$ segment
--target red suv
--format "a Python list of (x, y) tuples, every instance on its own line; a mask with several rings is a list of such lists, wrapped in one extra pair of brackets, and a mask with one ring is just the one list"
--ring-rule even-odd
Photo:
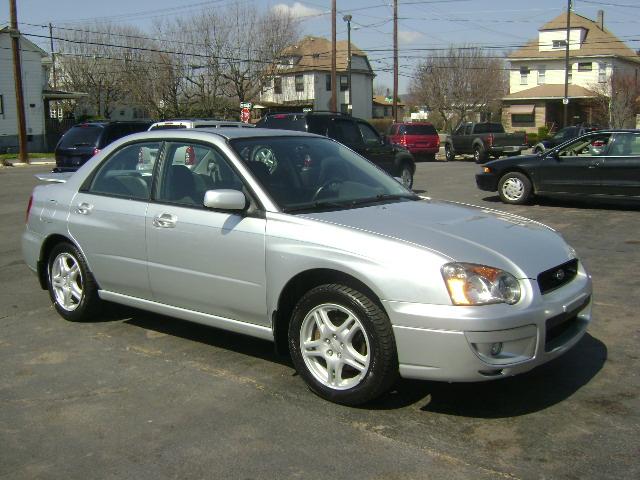
[(397, 144), (406, 148), (416, 157), (422, 157), (428, 160), (435, 160), (435, 155), (439, 152), (440, 142), (439, 136), (434, 126), (430, 123), (422, 122), (424, 123), (394, 123), (389, 127), (388, 138), (391, 143)]

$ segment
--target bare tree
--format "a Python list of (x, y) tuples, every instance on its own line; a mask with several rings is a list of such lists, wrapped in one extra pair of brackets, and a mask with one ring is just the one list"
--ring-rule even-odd
[(262, 14), (257, 11), (253, 5), (236, 3), (227, 10), (224, 15), (224, 24), (228, 26), (226, 41), (222, 50), (225, 63), (222, 74), (227, 81), (225, 88), (228, 96), (233, 97), (242, 102), (256, 99), (264, 82), (270, 75), (276, 65), (282, 61), (280, 57), (282, 51), (288, 46), (296, 42), (299, 37), (298, 26), (293, 17), (280, 10), (272, 10)]
[(634, 75), (614, 73), (607, 82), (594, 85), (592, 89), (596, 94), (595, 102), (596, 104), (596, 115), (601, 123), (608, 125), (611, 128), (635, 128), (635, 115), (640, 112), (640, 84)]
[(433, 54), (419, 64), (410, 91), (413, 101), (417, 104), (427, 105), (431, 110), (439, 115), (446, 130), (451, 131), (453, 127), (466, 118), (469, 113), (481, 111), (489, 112), (498, 108), (499, 101), (507, 91), (507, 77), (502, 59), (492, 57), (482, 49), (471, 47), (450, 47), (447, 51)]

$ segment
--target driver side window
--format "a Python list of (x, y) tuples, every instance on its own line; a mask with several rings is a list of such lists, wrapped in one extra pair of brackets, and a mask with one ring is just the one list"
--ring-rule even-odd
[(362, 123), (358, 122), (358, 126), (364, 140), (365, 144), (372, 146), (377, 146), (381, 144), (381, 140), (376, 131), (372, 129), (369, 125)]
[(558, 155), (562, 157), (591, 157), (604, 155), (607, 151), (611, 137), (611, 133), (604, 133), (581, 138), (570, 143), (558, 151)]
[(189, 142), (167, 142), (165, 150), (165, 157), (157, 200), (165, 202), (174, 203), (190, 206), (202, 206), (206, 191), (220, 189), (231, 189), (242, 190), (243, 184), (240, 178), (231, 167), (225, 157), (213, 147)]

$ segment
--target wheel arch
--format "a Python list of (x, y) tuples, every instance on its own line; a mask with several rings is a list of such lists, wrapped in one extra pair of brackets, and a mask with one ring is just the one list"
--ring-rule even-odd
[(366, 284), (352, 275), (341, 271), (328, 268), (314, 268), (297, 274), (289, 280), (280, 292), (277, 305), (272, 315), (272, 325), (276, 350), (280, 355), (288, 355), (288, 327), (294, 307), (300, 298), (311, 289), (324, 284), (339, 283), (358, 290), (367, 295), (386, 313), (378, 295)]
[(412, 156), (400, 153), (402, 154), (397, 154), (394, 161), (396, 169), (398, 169), (405, 163), (409, 165), (413, 174), (415, 174), (416, 168), (415, 160)]

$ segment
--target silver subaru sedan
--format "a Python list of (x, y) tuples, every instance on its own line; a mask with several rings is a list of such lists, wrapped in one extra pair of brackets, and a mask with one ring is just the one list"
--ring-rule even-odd
[(107, 147), (73, 174), (51, 174), (40, 177), (51, 182), (34, 188), (22, 243), (25, 261), (39, 278), (61, 316), (72, 321), (92, 320), (100, 315), (102, 302), (113, 302), (274, 341), (278, 351), (289, 352), (296, 369), (315, 393), (333, 402), (351, 405), (364, 403), (386, 392), (398, 377), (471, 383), (523, 373), (564, 353), (581, 339), (591, 319), (591, 279), (574, 251), (553, 229), (528, 219), (491, 210), (417, 196), (373, 164), (332, 139), (299, 132), (259, 129), (150, 131), (128, 136)]

